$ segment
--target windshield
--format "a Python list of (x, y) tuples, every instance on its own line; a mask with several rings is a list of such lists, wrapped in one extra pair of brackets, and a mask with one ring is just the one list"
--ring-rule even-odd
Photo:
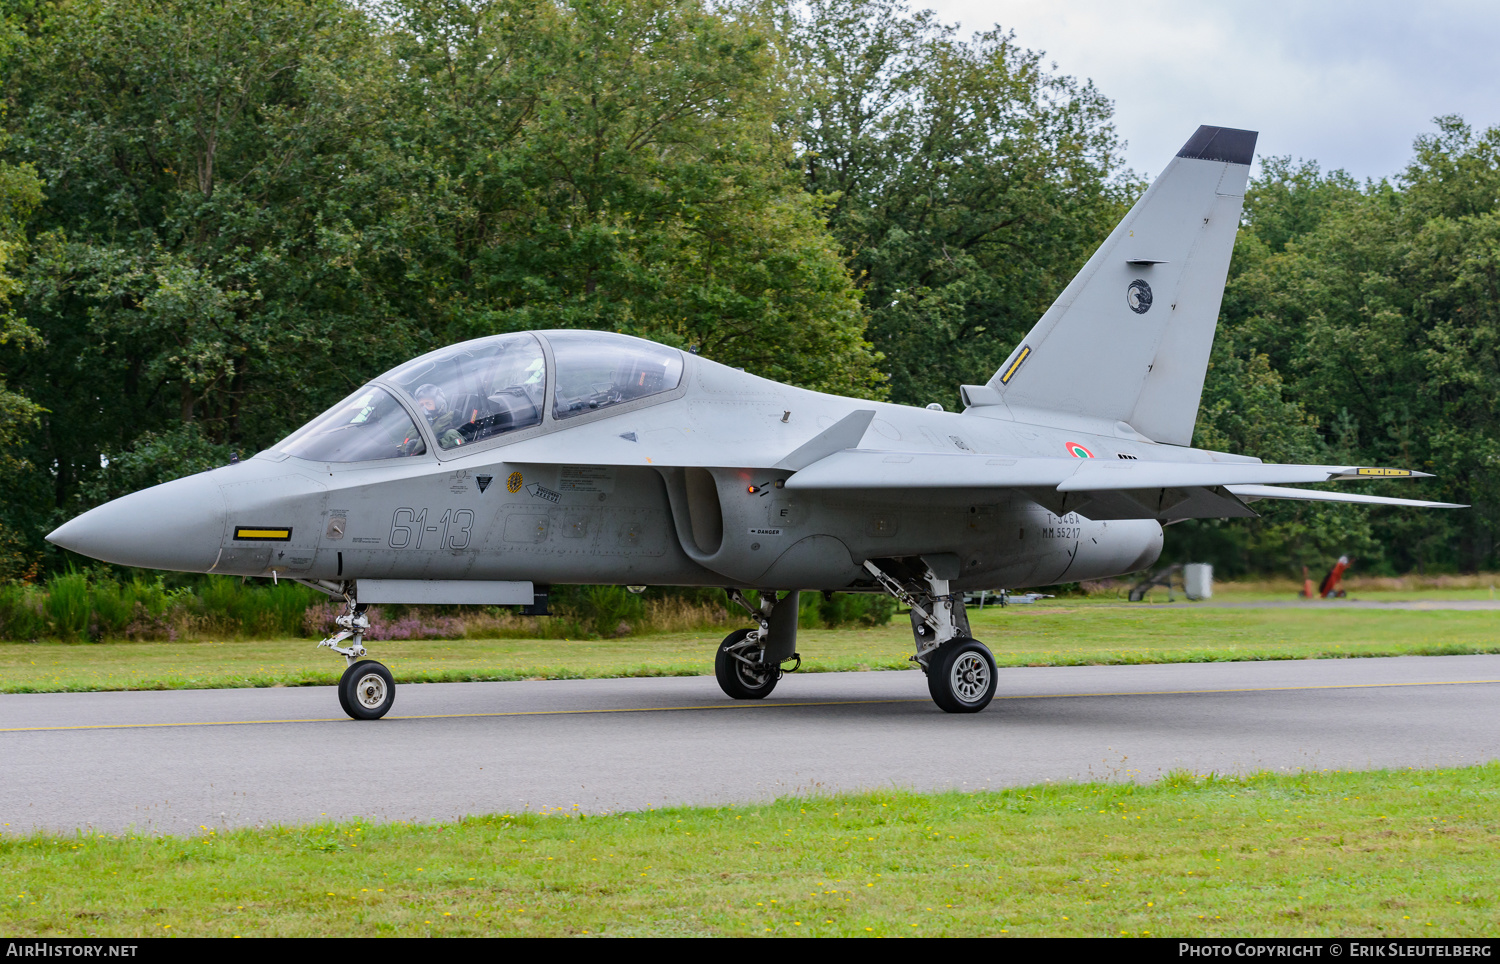
[(411, 417), (392, 395), (378, 387), (365, 386), (275, 446), (278, 450), (299, 458), (330, 462), (354, 462), (425, 454), (425, 446)]
[(680, 351), (639, 339), (607, 332), (555, 331), (546, 334), (552, 347), (557, 371), (557, 387), (554, 416), (563, 419), (676, 389), (681, 379), (683, 362)]
[(544, 357), (538, 339), (528, 334), (491, 336), (430, 353), (389, 372), (385, 377), (410, 395), (419, 413), (426, 418), (440, 447), (445, 450), (541, 424), (546, 382)]

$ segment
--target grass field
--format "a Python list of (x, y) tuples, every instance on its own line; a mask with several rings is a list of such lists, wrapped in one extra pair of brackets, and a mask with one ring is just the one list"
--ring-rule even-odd
[(1500, 935), (1500, 895), (1494, 856), (1500, 846), (1500, 764), (1452, 770), (1283, 775), (1225, 779), (1178, 774), (1156, 784), (1047, 785), (976, 794), (890, 793), (785, 799), (766, 805), (672, 809), (601, 816), (508, 814), (433, 825), (349, 823), (230, 831), (203, 828), (192, 837), (76, 835), (0, 836), (0, 931), (19, 936), (205, 936), (446, 935), (1119, 936), (1323, 935), (1408, 937)]
[[(1001, 665), (1068, 665), (1500, 652), (1500, 611), (1373, 611), (1320, 602), (1289, 608), (1223, 608), (1182, 603), (1168, 608), (1084, 600), (1053, 600), (1031, 605), (971, 612), (973, 632), (990, 645)], [(345, 662), (306, 639), (180, 642), (0, 643), (0, 692), (47, 692), (96, 690), (321, 685), (335, 683)], [(709, 674), (722, 629), (612, 639), (575, 640), (475, 639), (370, 643), (371, 656), (389, 664), (399, 681), (418, 682)], [(798, 639), (805, 672), (908, 668), (912, 642), (904, 616), (889, 625), (873, 629), (804, 630)]]

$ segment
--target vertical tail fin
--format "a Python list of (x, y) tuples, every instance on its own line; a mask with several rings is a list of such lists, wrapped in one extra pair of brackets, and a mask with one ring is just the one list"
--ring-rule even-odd
[(1153, 441), (1190, 445), (1257, 136), (1256, 132), (1204, 126), (1194, 134), (987, 384), (993, 392), (970, 393), (1007, 406), (1015, 419), (1040, 423), (1077, 418), (1121, 422)]

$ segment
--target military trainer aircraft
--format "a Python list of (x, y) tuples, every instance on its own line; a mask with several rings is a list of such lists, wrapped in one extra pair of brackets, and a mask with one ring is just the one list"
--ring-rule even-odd
[(669, 347), (614, 333), (574, 330), (500, 334), (433, 351), (380, 376), (267, 451), (247, 460), (144, 490), (93, 509), (50, 533), (50, 541), (93, 558), (130, 566), (298, 580), (345, 601), (337, 634), (322, 642), (349, 663), (337, 692), (354, 719), (378, 719), (392, 708), (395, 686), (387, 667), (365, 658), (366, 607), (379, 603), (520, 605), (544, 614), (548, 587), (561, 584), (718, 586), (749, 613), (751, 627), (731, 633), (718, 648), (715, 675), (728, 697), (753, 700), (770, 694), (795, 654), (799, 591), (884, 591), (909, 606), (918, 662), (936, 705), (949, 712), (979, 712), (994, 696), (997, 679), (992, 653), (970, 633), (962, 591), (1099, 578), (1148, 568), (1162, 551), (1162, 525), (1191, 518), (1255, 516), (1248, 504), (1263, 498), (1435, 507), (1449, 504), (1285, 487), (1289, 484), (1422, 476), (1406, 468), (1268, 464), (1250, 456), (1193, 449), (1190, 444), (1257, 134), (1247, 130), (1201, 126), (987, 383), (961, 387), (962, 413), (864, 401), (793, 388)]

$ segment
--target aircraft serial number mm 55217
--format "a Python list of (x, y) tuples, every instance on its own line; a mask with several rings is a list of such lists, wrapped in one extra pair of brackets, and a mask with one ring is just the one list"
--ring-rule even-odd
[(803, 591), (889, 592), (910, 607), (915, 654), (936, 705), (955, 714), (980, 711), (993, 699), (998, 677), (990, 650), (970, 635), (963, 590), (1099, 578), (1145, 568), (1159, 557), (1163, 524), (1194, 518), (1252, 516), (1256, 499), (1297, 499), (1431, 507), (1450, 504), (1287, 486), (1291, 484), (1420, 477), (1404, 468), (1264, 464), (1254, 457), (1195, 449), (1190, 444), (1256, 137), (1248, 131), (1202, 126), (986, 384), (961, 386), (962, 413), (871, 402), (791, 388), (663, 345), (611, 333), (567, 330), (494, 335), (431, 352), (377, 377), (328, 411), (252, 459), (136, 493), (86, 512), (49, 534), (52, 542), (96, 558), (132, 566), (295, 579), (345, 600), (338, 632), (321, 643), (347, 658), (338, 698), (350, 717), (375, 720), (391, 710), (396, 686), (388, 669), (367, 657), (363, 641), (371, 603), (516, 605), (544, 614), (548, 587), (561, 584), (721, 586), (751, 619), (717, 647), (715, 677), (730, 698), (763, 699), (796, 663), (798, 596)]

